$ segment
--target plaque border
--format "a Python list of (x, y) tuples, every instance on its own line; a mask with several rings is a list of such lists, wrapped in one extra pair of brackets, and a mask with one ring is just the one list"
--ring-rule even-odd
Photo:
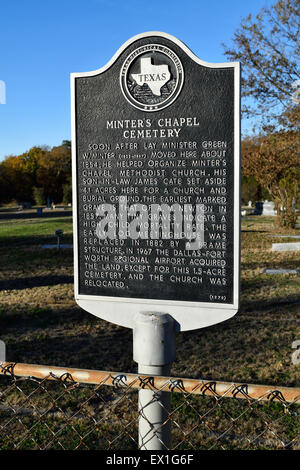
[[(76, 302), (80, 307), (98, 317), (125, 327), (134, 328), (135, 318), (140, 311), (152, 311), (169, 313), (177, 321), (179, 330), (184, 331), (206, 327), (227, 320), (236, 314), (239, 308), (240, 278), (240, 234), (241, 212), (240, 202), (241, 184), (240, 131), (240, 62), (214, 63), (206, 62), (197, 57), (182, 41), (169, 34), (156, 31), (151, 31), (136, 35), (125, 42), (117, 51), (105, 66), (93, 71), (76, 73), (71, 73), (70, 77), (71, 85), (71, 126), (72, 148), (73, 224), (74, 274), (74, 293)], [(204, 302), (132, 298), (88, 295), (79, 294), (78, 243), (77, 171), (77, 159), (76, 148), (77, 144), (76, 127), (76, 84), (76, 78), (96, 76), (108, 70), (116, 61), (126, 48), (138, 40), (154, 36), (164, 38), (176, 44), (193, 60), (198, 64), (210, 68), (234, 68), (234, 203), (233, 214), (234, 218), (233, 269), (233, 302), (229, 304), (210, 303)]]

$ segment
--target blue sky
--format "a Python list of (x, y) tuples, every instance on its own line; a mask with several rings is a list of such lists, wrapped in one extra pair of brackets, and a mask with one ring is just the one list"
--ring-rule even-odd
[(186, 44), (201, 59), (210, 62), (222, 62), (226, 60), (223, 53), (222, 42), (229, 44), (235, 30), (239, 25), (242, 18), (250, 13), (256, 14), (262, 6), (271, 4), (268, 0), (243, 1), (239, 0), (126, 0), (2, 0), (0, 15), (1, 19), (0, 36), (0, 79), (6, 83), (6, 104), (0, 104), (0, 161), (7, 155), (23, 153), (34, 145), (59, 145), (63, 139), (70, 139), (70, 100), (69, 77), (71, 72), (80, 72), (98, 69), (106, 64), (119, 47), (128, 39), (137, 34), (148, 31), (161, 31), (174, 35)]

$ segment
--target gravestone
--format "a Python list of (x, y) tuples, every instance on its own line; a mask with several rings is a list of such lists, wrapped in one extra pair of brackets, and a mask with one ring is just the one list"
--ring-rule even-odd
[(300, 251), (300, 242), (294, 242), (290, 243), (273, 243), (272, 246), (272, 251)]
[(240, 186), (240, 111), (239, 107), (240, 77), (239, 63), (212, 64), (204, 62), (197, 57), (179, 40), (165, 33), (153, 32), (138, 35), (126, 42), (106, 65), (97, 71), (71, 74), (74, 232), (75, 299), (83, 309), (101, 318), (128, 327), (133, 327), (136, 314), (142, 311), (169, 313), (179, 324), (182, 330), (204, 327), (228, 319), (237, 312), (239, 303)]
[(296, 269), (280, 268), (268, 268), (264, 269), (263, 273), (268, 274), (300, 274), (300, 269)]
[(274, 202), (265, 200), (263, 204), (263, 208), (262, 215), (269, 216), (275, 216), (277, 215), (277, 211), (274, 209), (275, 205)]
[(274, 202), (269, 201), (265, 200), (264, 202), (260, 201), (256, 202), (255, 207), (253, 214), (254, 215), (272, 216), (276, 216), (278, 214), (277, 213), (274, 208)]

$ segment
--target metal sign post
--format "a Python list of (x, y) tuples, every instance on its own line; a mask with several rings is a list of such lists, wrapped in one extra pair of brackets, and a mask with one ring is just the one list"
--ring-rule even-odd
[[(164, 313), (154, 312), (142, 312), (136, 316), (133, 332), (133, 358), (138, 364), (138, 373), (148, 376), (169, 376), (171, 364), (175, 359), (176, 353), (176, 323), (170, 315)], [(141, 450), (167, 450), (170, 446), (170, 422), (168, 420), (170, 405), (170, 393), (162, 391), (152, 390), (139, 390), (139, 446)]]

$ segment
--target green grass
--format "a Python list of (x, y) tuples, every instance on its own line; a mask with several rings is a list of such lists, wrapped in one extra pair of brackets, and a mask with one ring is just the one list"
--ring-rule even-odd
[(5, 243), (9, 237), (11, 242), (11, 238), (16, 239), (20, 238), (44, 236), (54, 236), (54, 233), (58, 228), (63, 230), (65, 234), (72, 234), (73, 229), (72, 226), (72, 217), (63, 217), (65, 218), (58, 217), (60, 218), (43, 219), (45, 220), (38, 219), (14, 220), (9, 222), (1, 220), (0, 223), (0, 242)]

